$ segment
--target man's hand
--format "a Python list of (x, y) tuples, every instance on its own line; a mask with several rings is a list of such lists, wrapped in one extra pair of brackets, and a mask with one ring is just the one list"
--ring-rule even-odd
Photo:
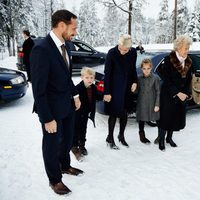
[(110, 93), (109, 95), (104, 95), (103, 100), (103, 101), (108, 102), (110, 102), (112, 97), (111, 97)]
[(75, 97), (77, 98), (74, 98), (74, 102), (75, 104), (76, 110), (80, 109), (81, 105), (81, 101), (80, 101), (79, 97)]
[(54, 119), (53, 121), (51, 121), (47, 123), (44, 124), (45, 128), (46, 131), (51, 134), (54, 133), (58, 132), (57, 131), (57, 123)]
[(137, 88), (137, 84), (135, 83), (133, 83), (131, 87), (131, 91), (134, 92), (135, 92), (136, 88)]

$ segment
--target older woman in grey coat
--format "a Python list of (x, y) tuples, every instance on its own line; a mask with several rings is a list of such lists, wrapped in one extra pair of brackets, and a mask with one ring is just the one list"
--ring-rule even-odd
[(160, 83), (159, 78), (152, 73), (151, 74), (152, 67), (152, 63), (150, 59), (144, 59), (141, 64), (141, 67), (143, 74), (138, 77), (138, 95), (136, 111), (136, 118), (139, 124), (139, 131), (140, 141), (143, 143), (150, 143), (150, 142), (145, 136), (144, 126), (145, 122), (152, 121), (157, 121), (159, 118), (160, 95)]

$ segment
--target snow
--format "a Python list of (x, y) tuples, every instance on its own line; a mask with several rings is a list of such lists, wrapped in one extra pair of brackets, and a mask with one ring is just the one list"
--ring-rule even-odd
[[(31, 86), (30, 86), (25, 96), (18, 100), (0, 106), (0, 150), (0, 200), (54, 200), (58, 199), (81, 200), (155, 200), (159, 199), (166, 200), (200, 200), (199, 186), (200, 184), (199, 174), (200, 168), (200, 161), (199, 157), (200, 147), (199, 143), (200, 139), (199, 128), (200, 110), (195, 110), (187, 112), (187, 125), (185, 129), (174, 134), (174, 139), (178, 146), (177, 148), (173, 148), (166, 144), (166, 152), (158, 151), (158, 146), (153, 144), (153, 140), (157, 137), (157, 129), (152, 127), (146, 126), (146, 135), (152, 142), (149, 146), (140, 143), (138, 135), (138, 127), (134, 119), (129, 119), (125, 135), (130, 148), (123, 147), (117, 140), (117, 136), (119, 128), (118, 123), (115, 130), (116, 143), (120, 148), (120, 150), (112, 150), (107, 147), (105, 141), (107, 133), (107, 117), (97, 113), (96, 118), (96, 122), (97, 128), (94, 128), (90, 121), (88, 125), (88, 129), (86, 146), (89, 153), (82, 162), (77, 162), (71, 154), (72, 166), (85, 170), (85, 174), (79, 177), (75, 177), (68, 175), (63, 175), (63, 182), (72, 190), (72, 194), (68, 196), (60, 196), (54, 193), (48, 185), (48, 180), (44, 168), (41, 147), (42, 134), (40, 124), (36, 114), (32, 114), (32, 110), (33, 100)], [(16, 59), (14, 56), (0, 61), (0, 66), (16, 69), (15, 65)], [(80, 81), (79, 77), (75, 77), (73, 82), (77, 83)]]

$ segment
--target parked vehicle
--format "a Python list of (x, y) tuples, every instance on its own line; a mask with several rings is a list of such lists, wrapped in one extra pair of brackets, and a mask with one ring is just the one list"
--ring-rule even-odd
[[(137, 69), (137, 73), (140, 74), (142, 73), (140, 66), (141, 62), (144, 58), (149, 58), (152, 60), (153, 66), (152, 72), (156, 74), (160, 79), (160, 81), (162, 81), (161, 76), (161, 71), (163, 64), (164, 57), (169, 54), (169, 51), (150, 51), (142, 54), (138, 53), (137, 61), (136, 65)], [(95, 84), (96, 84), (99, 95), (101, 95), (103, 100), (104, 82), (103, 83), (104, 78), (104, 65), (102, 65), (95, 68), (96, 73), (96, 77)], [(200, 76), (200, 51), (190, 51), (189, 55), (193, 62), (193, 67), (194, 65), (193, 72), (196, 76)], [(200, 104), (196, 104), (193, 100), (192, 95), (191, 97), (187, 102), (187, 107), (188, 111), (189, 109), (200, 108)], [(102, 101), (98, 101), (97, 104), (97, 111), (102, 114), (107, 114), (107, 112), (104, 106), (104, 102)], [(135, 93), (135, 99), (133, 103), (136, 110), (137, 96)], [(155, 125), (153, 122), (152, 125)], [(150, 123), (149, 123), (150, 125), (152, 124)]]
[[(75, 74), (80, 74), (80, 71), (84, 65), (85, 66), (92, 67), (97, 66), (101, 64), (104, 64), (106, 56), (106, 54), (98, 51), (86, 43), (80, 40), (74, 39), (71, 41), (69, 41), (67, 42), (70, 48), (72, 57), (72, 72), (75, 76)], [(18, 69), (24, 71), (26, 70), (23, 64), (23, 52), (22, 52), (20, 47), (18, 47), (17, 61), (17, 65), (16, 63)], [(33, 42), (37, 42), (43, 38), (37, 38), (33, 40), (35, 41)]]
[(6, 68), (1, 68), (0, 66), (0, 101), (9, 101), (23, 97), (26, 93), (28, 86), (25, 75), (21, 72), (15, 70), (11, 70)]

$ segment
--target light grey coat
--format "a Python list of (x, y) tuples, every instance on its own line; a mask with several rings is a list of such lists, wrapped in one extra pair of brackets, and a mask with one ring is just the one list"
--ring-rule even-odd
[(151, 73), (150, 75), (151, 76), (145, 77), (142, 75), (141, 74), (138, 78), (138, 89), (137, 87), (138, 95), (136, 111), (136, 120), (139, 121), (151, 121), (158, 120), (160, 116), (160, 114), (159, 112), (155, 112), (154, 109), (155, 106), (160, 106), (160, 81), (158, 77)]

